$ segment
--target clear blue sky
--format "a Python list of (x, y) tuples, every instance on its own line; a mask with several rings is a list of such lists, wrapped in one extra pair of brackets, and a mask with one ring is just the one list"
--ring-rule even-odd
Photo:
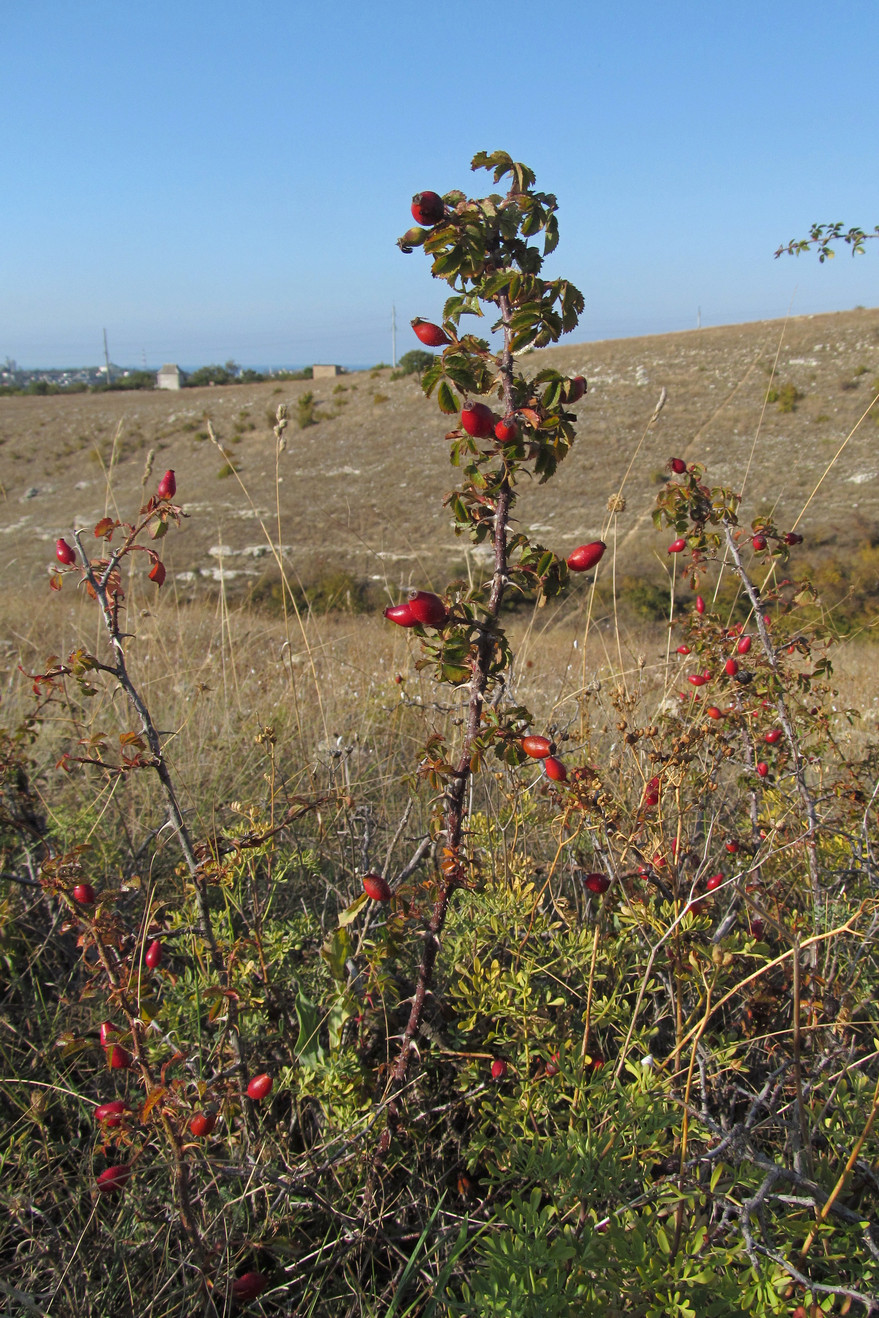
[(853, 0), (848, 5), (767, 0), (603, 0), (443, 0), (443, 4), (299, 3), (295, 0), (209, 1), (31, 0), (4, 7), (0, 32), (0, 108), (4, 193), (0, 223), (0, 352), (29, 367), (98, 363), (106, 325), (113, 360), (125, 364), (235, 360), (253, 365), (328, 361), (365, 365), (390, 356), (390, 305), (397, 304), (398, 352), (417, 345), (407, 324), (413, 315), (437, 316), (444, 286), (432, 282), (423, 254), (400, 255), (394, 241), (408, 226), (410, 195), (423, 188), (484, 187), (468, 166), (475, 150), (502, 148), (531, 165), (560, 202), (561, 242), (550, 273), (567, 275), (584, 290), (588, 307), (576, 338), (601, 338), (678, 329), (714, 324), (879, 304), (879, 249), (820, 266), (814, 257), (772, 259), (779, 242), (805, 235), (812, 221), (839, 220), (869, 228), (879, 222), (878, 0)]

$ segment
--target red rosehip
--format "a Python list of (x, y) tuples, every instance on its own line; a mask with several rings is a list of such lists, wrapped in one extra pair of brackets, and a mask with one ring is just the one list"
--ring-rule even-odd
[(513, 419), (502, 419), (497, 422), (494, 427), (494, 433), (499, 442), (506, 443), (515, 440), (518, 436), (518, 427)]
[(670, 554), (675, 554), (683, 551), (687, 546), (687, 542), (685, 538), (679, 537), (670, 544), (667, 551)]
[(390, 886), (385, 878), (379, 875), (370, 873), (363, 877), (363, 887), (368, 897), (375, 901), (386, 902), (390, 900), (392, 893)]
[(687, 645), (683, 644), (677, 647), (676, 653), (683, 655), (687, 655), (691, 653), (691, 649)]
[(543, 759), (551, 755), (552, 744), (548, 738), (538, 735), (525, 735), (520, 742), (521, 748), (530, 758)]
[(558, 1052), (553, 1052), (545, 1066), (545, 1074), (550, 1077), (555, 1076), (560, 1071), (559, 1060), (559, 1056)]
[(442, 198), (436, 193), (430, 190), (426, 190), (414, 195), (412, 199), (411, 212), (417, 224), (428, 227), (432, 227), (444, 217), (445, 209)]
[(769, 771), (768, 766), (766, 762), (761, 761), (756, 764), (756, 772), (761, 777), (766, 777)]
[(741, 655), (747, 654), (751, 648), (752, 640), (751, 636), (746, 634), (741, 636), (738, 641), (736, 646), (737, 652)]
[(500, 1080), (504, 1078), (507, 1072), (507, 1064), (505, 1060), (501, 1059), (496, 1059), (492, 1062), (491, 1069), (491, 1075), (494, 1080)]
[(737, 841), (733, 840), (728, 840), (725, 844), (726, 851), (731, 854), (736, 854), (740, 849)]
[(76, 559), (76, 555), (74, 550), (64, 538), (59, 538), (56, 542), (56, 557), (61, 564), (66, 565), (71, 565), (75, 563)]
[(670, 466), (673, 473), (679, 475), (686, 473), (687, 467), (686, 462), (682, 459), (675, 457), (670, 460)]
[(93, 905), (96, 901), (96, 896), (94, 888), (89, 883), (81, 883), (74, 886), (72, 894), (75, 900), (84, 905)]
[(667, 863), (666, 858), (658, 852), (653, 855), (652, 861), (655, 868), (664, 868)]
[(694, 686), (699, 687), (705, 684), (710, 680), (709, 677), (704, 674), (692, 674), (688, 676), (688, 681)]
[(702, 596), (697, 596), (695, 602), (695, 609), (700, 615), (705, 613), (705, 602)]
[(780, 729), (772, 729), (765, 734), (764, 739), (765, 742), (771, 745), (775, 744), (780, 740), (782, 733)]
[(717, 706), (709, 706), (705, 711), (706, 715), (711, 719), (718, 720), (723, 717), (722, 711)]
[(112, 1035), (121, 1033), (120, 1029), (107, 1019), (101, 1023), (99, 1032), (101, 1046), (106, 1048), (112, 1041)]
[(216, 1124), (216, 1114), (212, 1113), (198, 1112), (192, 1117), (190, 1123), (190, 1130), (193, 1136), (197, 1138), (209, 1136), (213, 1131)]
[(644, 796), (643, 803), (645, 807), (655, 807), (659, 802), (659, 793), (655, 791), (647, 791)]
[(175, 473), (174, 469), (169, 469), (164, 474), (157, 487), (157, 497), (160, 499), (170, 499), (174, 497), (177, 487)]
[(565, 765), (555, 756), (549, 755), (543, 759), (543, 766), (547, 777), (554, 781), (563, 782), (567, 781), (567, 771)]
[(104, 1050), (109, 1069), (130, 1069), (132, 1066), (132, 1058), (129, 1052), (125, 1048), (118, 1044), (112, 1044)]
[(157, 939), (151, 942), (144, 955), (144, 960), (149, 969), (155, 969), (161, 961), (163, 956), (163, 947), (161, 941)]
[(269, 1095), (273, 1087), (273, 1077), (267, 1073), (261, 1073), (251, 1079), (247, 1087), (247, 1094), (253, 1101), (260, 1101)]
[(598, 895), (604, 894), (611, 887), (611, 881), (604, 873), (591, 873), (586, 875), (583, 881), (585, 886), (589, 891)]
[(410, 612), (417, 622), (428, 626), (439, 627), (444, 624), (448, 616), (448, 611), (440, 597), (433, 593), (422, 591), (410, 591), (409, 604)]
[(496, 420), (495, 416), (489, 407), (483, 403), (475, 402), (467, 405), (461, 412), (460, 416), (461, 424), (466, 433), (475, 438), (490, 438), (493, 434)]
[(752, 537), (752, 545), (755, 550), (762, 551), (767, 548), (767, 540), (765, 536), (761, 534), (757, 534)]
[(712, 891), (718, 888), (724, 881), (724, 875), (720, 872), (709, 877), (706, 883), (706, 890)]
[(580, 546), (574, 550), (567, 560), (567, 565), (570, 571), (579, 572), (586, 572), (598, 564), (606, 549), (606, 543), (600, 540)]
[(434, 347), (449, 345), (452, 341), (441, 327), (431, 322), (416, 317), (411, 323), (415, 334), (421, 342), (427, 346)]
[(688, 904), (684, 911), (694, 916), (703, 913), (705, 908), (705, 904), (703, 900), (696, 899), (688, 903)]
[(160, 560), (156, 560), (149, 572), (149, 579), (156, 583), (160, 587), (163, 585), (166, 577), (166, 569), (164, 565)]
[(578, 402), (585, 394), (587, 390), (587, 380), (582, 376), (576, 376), (571, 378), (568, 382), (565, 394), (565, 400), (569, 405)]
[(752, 934), (756, 939), (761, 940), (763, 936), (765, 927), (763, 920), (758, 917), (751, 919), (750, 924)]
[(728, 676), (733, 677), (738, 673), (739, 669), (738, 662), (733, 658), (729, 658), (725, 664), (725, 671)]
[(103, 1193), (119, 1192), (126, 1186), (131, 1174), (131, 1167), (126, 1163), (109, 1167), (99, 1174), (96, 1179), (98, 1190)]
[(409, 602), (398, 605), (386, 607), (384, 611), (384, 617), (400, 626), (408, 628), (418, 625), (418, 620), (413, 614)]
[(789, 532), (784, 535), (784, 540), (787, 545), (791, 546), (799, 544), (803, 542), (803, 536), (794, 532)]
[(268, 1279), (265, 1275), (255, 1271), (249, 1271), (234, 1280), (231, 1288), (234, 1298), (243, 1302), (248, 1302), (259, 1297), (268, 1285)]
[(96, 1121), (112, 1129), (121, 1125), (123, 1117), (127, 1110), (127, 1104), (122, 1100), (113, 1100), (96, 1107), (93, 1114)]

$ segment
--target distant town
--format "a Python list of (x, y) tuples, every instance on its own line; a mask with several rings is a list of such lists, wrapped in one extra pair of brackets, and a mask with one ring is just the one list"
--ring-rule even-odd
[(279, 368), (260, 368), (242, 367), (232, 360), (218, 364), (185, 369), (171, 362), (155, 369), (121, 367), (110, 362), (104, 365), (72, 368), (28, 369), (20, 367), (14, 359), (8, 357), (0, 365), (0, 395), (19, 394), (45, 394), (111, 390), (165, 389), (255, 383), (270, 379), (297, 380), (344, 374), (350, 369), (336, 364), (316, 364), (312, 366)]

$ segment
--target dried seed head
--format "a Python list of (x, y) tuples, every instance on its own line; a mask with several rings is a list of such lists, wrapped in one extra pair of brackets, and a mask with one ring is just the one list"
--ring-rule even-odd
[(608, 511), (612, 513), (622, 513), (625, 509), (627, 505), (625, 497), (620, 494), (615, 494), (608, 498), (606, 506)]
[(147, 455), (141, 484), (145, 485), (149, 482), (153, 468), (155, 456), (155, 449), (150, 449)]

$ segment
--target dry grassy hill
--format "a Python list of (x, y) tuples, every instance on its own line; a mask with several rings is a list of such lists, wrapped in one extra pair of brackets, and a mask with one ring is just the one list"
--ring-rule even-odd
[[(289, 444), (279, 463), (280, 535), (294, 570), (305, 579), (336, 565), (395, 589), (410, 582), (441, 584), (448, 569), (466, 559), (438, 496), (451, 487), (443, 419), (412, 377), (395, 380), (385, 369), (324, 381), (147, 393), (0, 398), (0, 581), (8, 592), (39, 581), (52, 561), (55, 537), (113, 510), (129, 517), (140, 504), (145, 458), (154, 451), (154, 476), (173, 465), (189, 520), (165, 541), (169, 577), (182, 597), (216, 581), (222, 570), (231, 589), (258, 580), (271, 565), (260, 516), (278, 538), (275, 443), (269, 419), (280, 401), (290, 404)], [(879, 387), (879, 308), (633, 339), (560, 346), (540, 353), (541, 362), (588, 376), (589, 393), (579, 407), (579, 443), (554, 483), (522, 489), (518, 513), (543, 541), (561, 553), (603, 532), (607, 497), (625, 482), (626, 510), (618, 518), (618, 538), (635, 571), (665, 542), (651, 530), (648, 513), (671, 454), (708, 463), (710, 479), (744, 487), (749, 515), (777, 506), (782, 521), (798, 516)], [(879, 432), (874, 421), (877, 410), (858, 427), (809, 506), (800, 529), (819, 542), (864, 543), (879, 534)], [(296, 399), (313, 388), (322, 420), (308, 429), (296, 429)], [(776, 391), (791, 385), (801, 396), (790, 413), (765, 399), (770, 382)], [(207, 419), (237, 467), (247, 494), (204, 433)], [(669, 399), (655, 426), (645, 429), (663, 387)]]

